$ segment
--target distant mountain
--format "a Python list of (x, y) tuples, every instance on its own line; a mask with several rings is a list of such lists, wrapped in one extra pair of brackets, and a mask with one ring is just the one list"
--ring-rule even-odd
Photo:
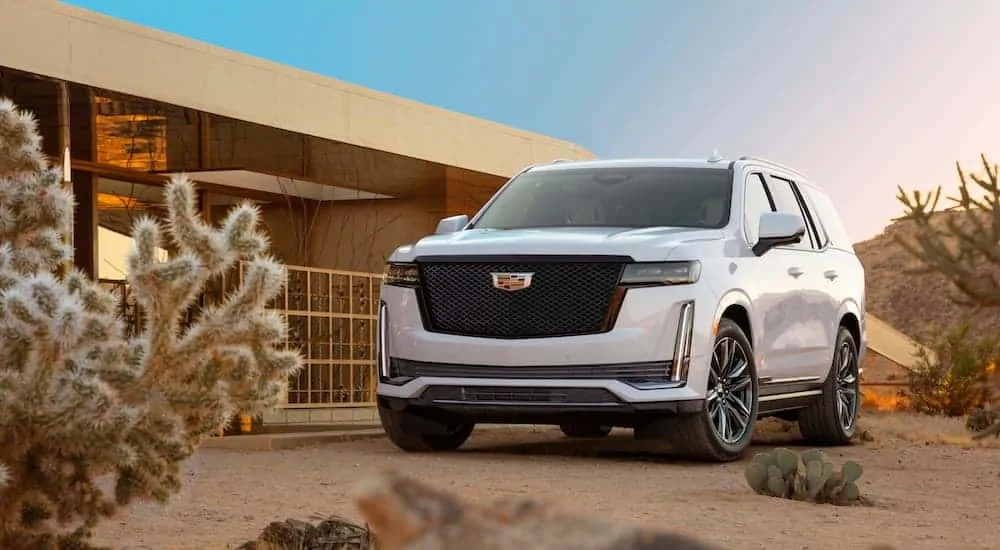
[[(956, 292), (950, 282), (936, 274), (910, 274), (905, 271), (921, 266), (895, 239), (896, 234), (906, 238), (913, 234), (914, 228), (912, 222), (896, 222), (889, 226), (878, 236), (853, 245), (866, 271), (867, 287), (867, 310), (910, 337), (925, 344), (933, 340), (938, 327), (947, 327), (966, 319), (973, 319), (974, 323), (970, 332), (976, 335), (995, 334), (1000, 323), (1000, 311), (989, 311), (976, 313), (970, 308), (959, 306), (948, 299), (948, 295)], [(937, 219), (943, 220), (947, 213), (939, 213)]]

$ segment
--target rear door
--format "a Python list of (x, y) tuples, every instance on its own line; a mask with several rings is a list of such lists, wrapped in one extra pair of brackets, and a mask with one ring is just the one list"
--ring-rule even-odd
[(814, 224), (814, 217), (797, 184), (788, 175), (769, 173), (767, 183), (778, 211), (797, 214), (802, 220), (807, 231), (800, 243), (781, 248), (788, 251), (788, 257), (782, 258), (783, 266), (787, 265), (784, 280), (792, 293), (785, 307), (765, 328), (773, 328), (768, 337), (775, 348), (788, 348), (797, 350), (794, 364), (788, 364), (778, 376), (787, 379), (823, 378), (831, 365), (835, 334), (837, 307), (832, 307), (831, 281), (835, 280), (836, 265), (834, 259), (826, 253), (827, 241)]

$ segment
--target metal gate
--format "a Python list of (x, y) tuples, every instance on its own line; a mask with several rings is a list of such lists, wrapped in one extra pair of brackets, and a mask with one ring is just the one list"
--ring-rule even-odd
[[(279, 408), (369, 407), (374, 405), (377, 379), (375, 368), (375, 324), (382, 274), (333, 270), (299, 266), (286, 266), (287, 280), (284, 289), (267, 307), (284, 315), (289, 326), (286, 347), (299, 350), (303, 358), (303, 369), (290, 379), (285, 401)], [(127, 282), (122, 280), (100, 280), (101, 284), (118, 296), (120, 314), (130, 335), (137, 334), (141, 330), (143, 314), (131, 295)], [(235, 274), (211, 281), (197, 304), (187, 315), (188, 322), (196, 317), (200, 307), (222, 299), (233, 283), (241, 278), (245, 264), (241, 264)]]

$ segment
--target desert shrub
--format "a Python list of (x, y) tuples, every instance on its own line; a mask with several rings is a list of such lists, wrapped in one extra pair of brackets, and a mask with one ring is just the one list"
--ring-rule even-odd
[(369, 527), (359, 525), (339, 516), (332, 516), (324, 519), (315, 524), (307, 521), (291, 519), (269, 523), (255, 540), (249, 541), (239, 546), (236, 550), (378, 550), (378, 545)]
[(866, 388), (861, 391), (861, 406), (863, 410), (887, 412), (904, 411), (911, 409), (911, 400), (906, 390), (879, 390), (872, 388)]
[[(988, 406), (978, 407), (970, 412), (966, 420), (966, 429), (970, 432), (977, 434), (984, 432), (1000, 422), (1000, 411), (993, 410)], [(998, 437), (1000, 437), (1000, 432), (993, 432)]]
[(842, 505), (856, 504), (862, 502), (857, 482), (863, 472), (862, 467), (855, 462), (846, 462), (838, 472), (833, 464), (827, 460), (822, 450), (813, 449), (800, 453), (784, 448), (778, 448), (768, 453), (757, 453), (745, 469), (745, 480), (756, 493), (774, 497)]
[[(0, 99), (0, 416), (0, 549), (87, 549), (91, 529), (102, 519), (139, 499), (165, 501), (181, 487), (180, 466), (202, 439), (222, 428), (235, 410), (256, 413), (277, 402), (291, 374), (301, 366), (298, 353), (278, 349), (287, 329), (283, 318), (264, 308), (284, 283), (284, 267), (266, 256), (269, 241), (257, 229), (259, 212), (247, 203), (232, 210), (218, 230), (206, 225), (195, 210), (193, 185), (181, 176), (164, 187), (169, 219), (165, 229), (148, 217), (134, 225), (134, 245), (128, 257), (128, 283), (147, 316), (142, 330), (135, 336), (126, 335), (113, 295), (76, 269), (65, 269), (73, 253), (61, 236), (72, 231), (74, 197), (42, 154), (35, 119)], [(193, 323), (183, 328), (180, 320), (211, 277), (231, 270), (240, 261), (246, 261), (242, 285), (217, 306), (203, 310)], [(164, 230), (180, 252), (165, 261), (157, 257)], [(105, 491), (104, 479), (114, 490)]]
[(975, 409), (988, 404), (995, 392), (996, 384), (995, 364), (1000, 356), (1000, 340), (993, 338), (974, 339), (969, 336), (970, 324), (962, 323), (950, 329), (943, 331), (938, 339), (930, 344), (933, 356), (924, 350), (920, 351), (916, 368), (910, 375), (909, 398), (913, 411), (929, 414), (941, 414), (955, 417), (967, 415)]

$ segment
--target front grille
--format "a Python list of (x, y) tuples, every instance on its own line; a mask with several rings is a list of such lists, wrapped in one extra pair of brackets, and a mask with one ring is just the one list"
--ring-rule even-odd
[[(426, 317), (431, 331), (468, 336), (500, 338), (523, 338), (565, 336), (598, 333), (608, 330), (611, 309), (615, 304), (615, 292), (624, 264), (621, 260), (611, 259), (607, 261), (483, 262), (420, 262)], [(532, 281), (529, 287), (516, 291), (501, 290), (493, 286), (493, 273), (532, 273)]]
[(589, 405), (614, 405), (620, 403), (613, 394), (602, 388), (560, 388), (468, 386), (468, 387), (435, 386), (427, 389), (421, 397), (422, 401), (441, 402), (492, 404), (496, 403), (513, 404)]
[(648, 383), (665, 383), (670, 381), (672, 361), (660, 362), (596, 365), (526, 366), (506, 366), (472, 365), (424, 362), (395, 358), (390, 358), (390, 374), (392, 378), (440, 377), (445, 378), (516, 379), (545, 380), (615, 380), (627, 383), (639, 384)]

